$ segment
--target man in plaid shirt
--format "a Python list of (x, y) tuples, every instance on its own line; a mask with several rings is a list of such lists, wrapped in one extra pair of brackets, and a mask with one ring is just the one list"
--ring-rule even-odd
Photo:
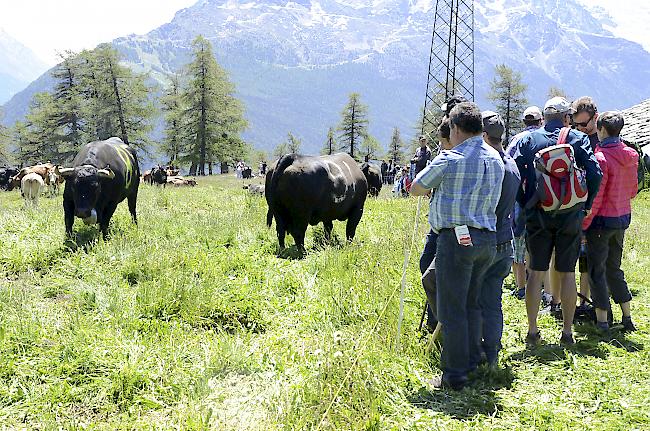
[(411, 188), (411, 194), (415, 196), (427, 195), (431, 189), (435, 189), (435, 194), (430, 204), (429, 221), (433, 230), (439, 234), (435, 264), (437, 292), (437, 316), (442, 325), (443, 339), (443, 349), (441, 358), (443, 375), (434, 379), (433, 386), (460, 389), (466, 385), (468, 373), (476, 368), (481, 359), (481, 312), (478, 300), (484, 275), (496, 252), (496, 209), (500, 196), (504, 173), (504, 164), (498, 152), (485, 143), (482, 138), (483, 125), (481, 113), (476, 103), (465, 102), (455, 106), (449, 116), (451, 129), (450, 138), (452, 149), (440, 153), (416, 178)]

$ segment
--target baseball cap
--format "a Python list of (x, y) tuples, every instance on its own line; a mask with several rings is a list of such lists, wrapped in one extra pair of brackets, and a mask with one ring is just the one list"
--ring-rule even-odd
[(544, 107), (544, 113), (549, 113), (549, 114), (571, 112), (571, 105), (566, 98), (557, 96), (552, 98), (547, 101)]
[(538, 120), (542, 119), (542, 112), (539, 107), (535, 106), (529, 106), (523, 113), (523, 119), (528, 120)]
[(451, 111), (456, 105), (460, 103), (466, 102), (468, 101), (464, 96), (460, 95), (454, 95), (448, 99), (442, 104), (441, 109), (444, 113), (448, 116)]
[(505, 126), (503, 121), (500, 115), (493, 111), (483, 111), (482, 114), (483, 127), (483, 131), (487, 133), (489, 137), (496, 138), (501, 138), (505, 130)]

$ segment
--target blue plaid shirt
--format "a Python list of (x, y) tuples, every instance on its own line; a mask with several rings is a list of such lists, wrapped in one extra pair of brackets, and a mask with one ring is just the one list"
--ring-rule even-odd
[(436, 190), (430, 203), (429, 222), (433, 230), (438, 232), (442, 229), (465, 225), (476, 228), (496, 231), (496, 218), (495, 211), (500, 197), (504, 175), (504, 164), (499, 153), (484, 142), (481, 136), (476, 136), (465, 141), (451, 150), (442, 151), (431, 163), (418, 174), (415, 180), (424, 188)]

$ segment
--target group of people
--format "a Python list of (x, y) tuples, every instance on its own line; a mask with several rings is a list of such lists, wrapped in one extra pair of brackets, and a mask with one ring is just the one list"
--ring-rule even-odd
[(389, 162), (382, 161), (381, 168), (382, 178), (384, 184), (393, 184), (393, 194), (397, 197), (407, 197), (410, 190), (411, 184), (416, 176), (428, 163), (431, 159), (432, 154), (428, 144), (428, 139), (425, 135), (421, 135), (418, 139), (419, 146), (409, 164), (406, 164), (401, 167), (393, 162), (392, 158)]
[[(611, 326), (610, 295), (621, 308), (623, 330), (635, 331), (630, 312), (631, 295), (621, 268), (624, 234), (631, 220), (631, 200), (637, 192), (638, 153), (623, 143), (619, 136), (624, 124), (624, 117), (617, 111), (599, 113), (591, 98), (583, 97), (570, 104), (563, 96), (547, 100), (543, 110), (532, 106), (524, 112), (525, 129), (503, 145), (504, 121), (496, 112), (484, 111), (461, 96), (454, 96), (443, 105), (445, 115), (438, 129), (441, 152), (419, 170), (410, 186), (412, 196), (430, 196), (429, 231), (420, 261), (422, 280), (428, 303), (428, 326), (440, 325), (443, 337), (441, 360), (442, 375), (434, 379), (433, 386), (461, 389), (468, 383), (468, 377), (482, 362), (496, 368), (503, 330), (502, 295), (503, 282), (513, 267), (517, 284), (524, 292), (528, 321), (527, 344), (533, 347), (542, 341), (537, 323), (543, 283), (553, 303), (561, 312), (563, 323), (559, 341), (566, 346), (574, 343), (572, 326), (577, 300), (575, 267), (583, 250), (580, 269), (584, 274), (583, 297), (594, 304), (597, 328), (607, 337)], [(553, 281), (544, 281), (547, 272)]]

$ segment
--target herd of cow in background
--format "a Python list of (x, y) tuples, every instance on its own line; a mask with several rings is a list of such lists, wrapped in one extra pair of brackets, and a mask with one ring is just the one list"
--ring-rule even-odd
[[(118, 204), (127, 198), (133, 222), (137, 224), (136, 208), (139, 185), (145, 183), (151, 185), (196, 186), (196, 179), (180, 177), (178, 167), (159, 165), (141, 175), (136, 152), (118, 138), (113, 137), (106, 140), (90, 142), (82, 147), (70, 167), (61, 167), (50, 162), (22, 168), (0, 167), (0, 189), (11, 190), (19, 186), (26, 206), (37, 206), (39, 197), (44, 193), (51, 197), (57, 196), (61, 184), (65, 182), (63, 201), (66, 235), (71, 236), (75, 216), (87, 224), (98, 224), (103, 237), (107, 239), (109, 222)], [(265, 197), (268, 204), (267, 223), (269, 228), (275, 218), (279, 246), (283, 248), (286, 233), (291, 235), (300, 251), (304, 252), (304, 238), (307, 226), (323, 222), (326, 238), (330, 238), (334, 220), (347, 221), (346, 238), (352, 240), (362, 215), (367, 195), (378, 196), (382, 186), (381, 167), (370, 163), (359, 164), (347, 154), (340, 153), (328, 156), (307, 156), (295, 154), (284, 155), (265, 172), (258, 175), (265, 178), (265, 184), (250, 184), (244, 187), (252, 194)]]

